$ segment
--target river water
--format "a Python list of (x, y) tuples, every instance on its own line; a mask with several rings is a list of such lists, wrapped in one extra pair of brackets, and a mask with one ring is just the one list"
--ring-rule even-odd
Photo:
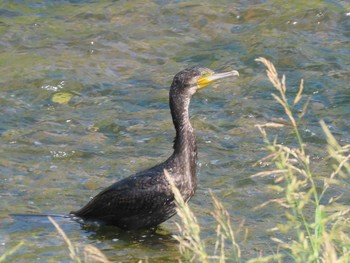
[[(312, 150), (311, 158), (318, 165), (316, 171), (321, 177), (329, 171), (326, 161), (325, 141), (319, 122), (323, 118), (341, 144), (350, 144), (350, 1), (306, 1), (256, 0), (238, 1), (218, 0), (194, 1), (166, 0), (126, 1), (99, 1), (87, 0), (33, 1), (0, 1), (0, 63), (1, 67), (0, 90), (0, 253), (7, 251), (23, 240), (24, 245), (8, 259), (14, 262), (69, 262), (67, 246), (46, 218), (11, 219), (9, 213), (42, 213), (65, 214), (80, 207), (103, 188), (120, 179), (165, 160), (170, 155), (174, 133), (168, 107), (168, 90), (174, 75), (184, 68), (199, 65), (219, 71), (237, 69), (241, 76), (236, 80), (227, 79), (202, 90), (193, 98), (191, 105), (192, 123), (196, 131), (199, 151), (198, 188), (195, 196), (190, 203), (202, 226), (202, 238), (212, 247), (215, 239), (215, 223), (210, 214), (212, 207), (209, 189), (221, 200), (230, 213), (234, 228), (243, 220), (247, 235), (241, 241), (243, 259), (270, 254), (278, 249), (267, 230), (284, 220), (280, 206), (271, 206), (258, 210), (252, 209), (277, 195), (266, 187), (273, 182), (273, 178), (265, 179), (249, 177), (267, 168), (262, 165), (252, 166), (266, 155), (263, 140), (254, 125), (285, 117), (283, 110), (272, 98), (273, 88), (267, 80), (264, 67), (253, 60), (261, 56), (270, 59), (281, 73), (286, 74), (289, 98), (293, 98), (297, 92), (301, 78), (305, 79), (304, 100), (311, 95), (311, 102), (301, 127), (302, 136)], [(82, 227), (77, 223), (58, 218), (57, 221), (74, 243), (96, 245), (111, 261), (134, 262), (148, 258), (149, 262), (174, 262), (179, 258), (178, 245), (170, 235), (177, 233), (175, 223), (180, 219), (175, 217), (164, 223), (156, 232), (122, 232), (112, 227)], [(350, 201), (349, 179), (335, 191), (345, 193), (344, 199)], [(281, 139), (293, 145), (293, 134), (285, 133)]]

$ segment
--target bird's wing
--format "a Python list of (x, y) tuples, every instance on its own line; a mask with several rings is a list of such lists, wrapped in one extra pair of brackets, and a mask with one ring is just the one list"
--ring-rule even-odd
[(79, 210), (72, 213), (78, 216), (97, 217), (124, 216), (131, 216), (135, 214), (142, 214), (143, 210), (146, 213), (163, 206), (173, 201), (173, 196), (168, 184), (168, 183), (161, 173), (156, 174), (152, 173), (148, 174), (147, 172), (140, 175), (132, 176), (115, 183), (101, 192), (92, 199), (86, 206)]

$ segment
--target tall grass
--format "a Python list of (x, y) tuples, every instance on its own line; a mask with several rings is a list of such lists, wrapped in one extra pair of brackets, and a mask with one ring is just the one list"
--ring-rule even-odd
[(11, 249), (7, 251), (3, 254), (0, 257), (0, 263), (5, 262), (7, 262), (8, 258), (18, 250), (24, 245), (24, 243), (22, 240), (21, 242)]
[[(312, 262), (322, 263), (350, 262), (350, 229), (349, 206), (339, 204), (337, 201), (342, 195), (326, 199), (326, 192), (331, 191), (331, 185), (340, 184), (342, 179), (350, 174), (350, 145), (342, 146), (338, 144), (323, 121), (319, 122), (327, 139), (328, 158), (333, 160), (333, 172), (326, 177), (313, 174), (307, 146), (303, 141), (298, 124), (305, 114), (310, 98), (301, 106), (302, 110), (296, 117), (293, 108), (302, 101), (304, 84), (302, 79), (298, 91), (291, 104), (287, 98), (287, 89), (284, 74), (280, 80), (274, 65), (263, 57), (255, 60), (262, 63), (267, 67), (267, 75), (277, 92), (271, 95), (281, 105), (288, 119), (289, 125), (271, 122), (261, 125), (256, 125), (262, 135), (267, 149), (270, 153), (263, 160), (272, 164), (274, 169), (255, 174), (251, 177), (275, 177), (275, 184), (270, 187), (282, 197), (258, 205), (256, 209), (263, 209), (266, 205), (277, 204), (285, 213), (285, 221), (271, 230), (280, 232), (282, 239), (272, 238), (276, 243), (276, 253), (272, 255), (248, 260), (248, 262), (284, 262), (285, 260), (303, 263)], [(177, 205), (177, 211), (183, 223), (178, 225), (179, 234), (174, 237), (179, 241), (180, 251), (187, 262), (241, 262), (241, 256), (240, 248), (235, 238), (230, 222), (229, 214), (218, 200), (212, 195), (214, 206), (213, 216), (218, 221), (217, 232), (217, 239), (214, 255), (209, 255), (205, 242), (200, 237), (200, 227), (195, 217), (186, 203), (185, 204), (175, 186), (171, 183), (174, 192)], [(295, 137), (295, 143), (291, 146), (279, 143), (276, 138), (270, 139), (266, 129), (291, 129)], [(226, 240), (230, 240), (228, 247)]]
[[(236, 241), (230, 221), (230, 216), (228, 212), (213, 194), (214, 193), (210, 192), (213, 201), (214, 211), (212, 214), (218, 223), (216, 228), (217, 240), (215, 244), (214, 253), (210, 254), (205, 244), (200, 235), (200, 226), (198, 223), (196, 218), (190, 209), (187, 203), (185, 203), (179, 191), (167, 171), (164, 171), (174, 193), (176, 205), (177, 205), (177, 212), (181, 219), (182, 224), (177, 223), (179, 234), (173, 236), (179, 243), (179, 249), (185, 260), (189, 262), (199, 262), (204, 263), (216, 261), (217, 262), (224, 262), (228, 259), (227, 255), (229, 250), (229, 258), (235, 260), (235, 262), (240, 262), (241, 254), (240, 248)], [(229, 249), (226, 248), (227, 239), (230, 243)]]
[(323, 121), (320, 122), (327, 139), (329, 158), (336, 160), (332, 173), (327, 177), (315, 175), (312, 171), (310, 158), (307, 147), (300, 134), (298, 123), (305, 114), (309, 100), (302, 106), (302, 111), (296, 119), (292, 109), (301, 101), (303, 88), (303, 81), (301, 81), (299, 91), (291, 104), (286, 95), (287, 91), (284, 74), (280, 80), (273, 64), (264, 58), (259, 58), (255, 61), (263, 63), (267, 68), (267, 76), (278, 93), (272, 95), (283, 108), (296, 138), (296, 146), (289, 147), (279, 142), (275, 139), (269, 139), (266, 129), (270, 127), (281, 127), (272, 123), (257, 126), (263, 137), (270, 155), (264, 160), (272, 162), (277, 169), (273, 171), (256, 174), (255, 176), (276, 176), (274, 188), (277, 192), (284, 192), (284, 197), (269, 201), (259, 207), (262, 208), (269, 203), (273, 202), (285, 209), (286, 223), (276, 226), (275, 231), (279, 231), (291, 240), (274, 239), (280, 246), (286, 249), (286, 254), (296, 262), (349, 262), (350, 258), (349, 219), (349, 207), (335, 203), (339, 196), (327, 199), (325, 193), (329, 191), (332, 184), (340, 184), (339, 178), (350, 174), (349, 155), (349, 145), (342, 147), (338, 144)]
[(49, 216), (48, 218), (50, 221), (55, 227), (58, 233), (59, 233), (66, 243), (69, 251), (70, 251), (69, 257), (71, 258), (71, 262), (80, 263), (84, 262), (87, 263), (93, 263), (98, 262), (105, 263), (109, 263), (112, 261), (109, 261), (105, 255), (97, 248), (91, 245), (86, 245), (82, 246), (74, 244), (68, 237), (66, 234), (58, 224), (54, 221), (52, 217)]

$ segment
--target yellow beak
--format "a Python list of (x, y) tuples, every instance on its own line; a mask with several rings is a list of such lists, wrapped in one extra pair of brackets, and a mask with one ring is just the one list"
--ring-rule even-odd
[(210, 73), (202, 77), (198, 80), (198, 85), (199, 89), (203, 88), (208, 85), (217, 80), (228, 77), (235, 77), (239, 76), (239, 75), (238, 71), (234, 70), (232, 71), (221, 73), (214, 73), (210, 74)]

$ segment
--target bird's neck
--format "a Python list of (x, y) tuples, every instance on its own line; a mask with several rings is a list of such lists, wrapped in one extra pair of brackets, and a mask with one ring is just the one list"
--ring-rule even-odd
[(189, 107), (191, 96), (190, 94), (183, 94), (176, 89), (171, 89), (170, 94), (170, 108), (174, 126), (176, 131), (176, 135), (174, 143), (174, 151), (172, 155), (166, 163), (167, 167), (175, 182), (183, 197), (186, 201), (193, 195), (196, 187), (196, 172), (197, 150), (194, 131), (191, 125), (189, 117)]
[(189, 112), (190, 96), (182, 95), (183, 94), (178, 94), (175, 96), (170, 95), (170, 107), (174, 126), (176, 131), (176, 135), (174, 143), (174, 154), (179, 158), (184, 158), (191, 162), (191, 163), (196, 162), (197, 155), (197, 151), (194, 131), (191, 125), (189, 117)]

